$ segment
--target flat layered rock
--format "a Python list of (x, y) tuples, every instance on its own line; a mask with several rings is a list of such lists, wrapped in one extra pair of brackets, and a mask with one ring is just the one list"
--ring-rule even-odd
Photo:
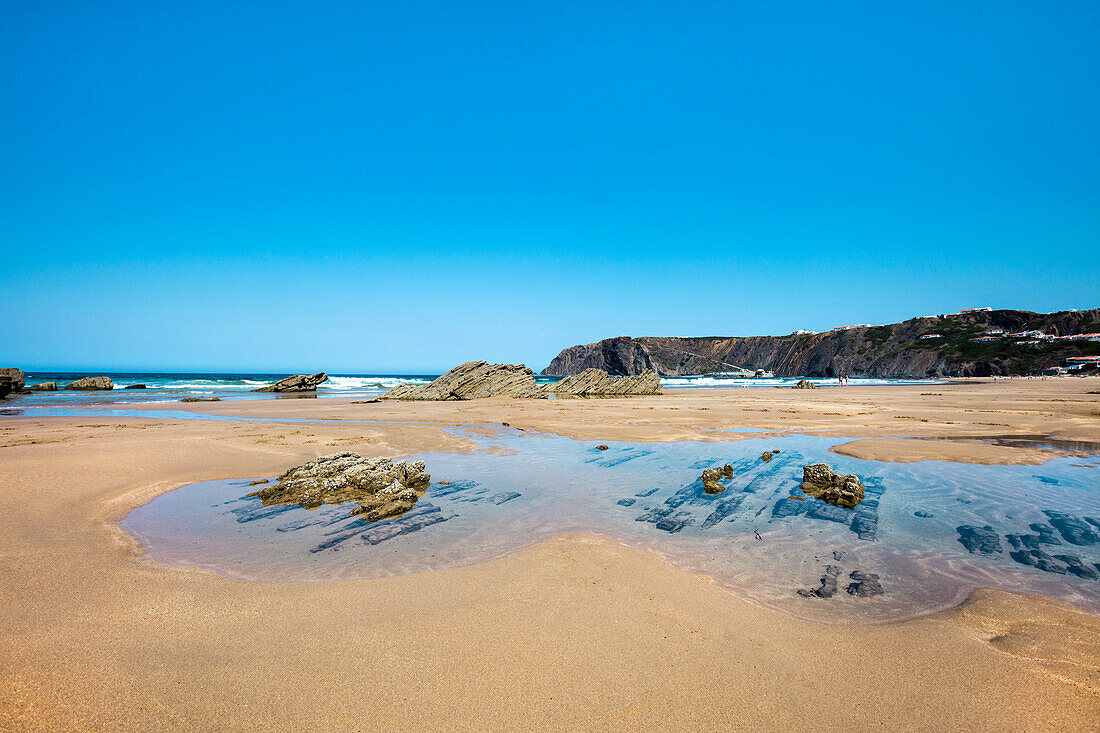
[(50, 381), (28, 386), (26, 387), (24, 391), (34, 392), (45, 391), (57, 391), (58, 387), (56, 382)]
[(353, 501), (359, 505), (351, 513), (372, 521), (401, 515), (411, 509), (430, 486), (430, 476), (423, 461), (411, 463), (384, 458), (367, 458), (351, 451), (321, 457), (286, 472), (273, 483), (250, 495), (259, 498), (264, 505), (300, 505), (308, 509), (314, 509), (324, 504), (339, 504)]
[(274, 384), (254, 390), (256, 392), (276, 392), (280, 393), (293, 392), (307, 392), (316, 391), (318, 386), (328, 380), (327, 373), (320, 372), (308, 375), (304, 374), (293, 375), (278, 381)]
[(532, 370), (523, 365), (499, 364), (489, 364), (483, 361), (471, 361), (456, 367), (426, 385), (400, 385), (383, 394), (381, 399), (417, 401), (458, 401), (493, 397), (532, 398), (546, 398), (546, 391), (536, 384)]
[(662, 394), (659, 377), (653, 370), (646, 370), (635, 376), (612, 377), (604, 370), (589, 368), (578, 374), (567, 377), (547, 388), (548, 392), (560, 397), (608, 397), (650, 395)]
[(854, 509), (864, 498), (864, 487), (860, 479), (854, 475), (837, 475), (827, 464), (821, 463), (804, 467), (804, 476), (801, 488), (805, 494), (822, 500), (828, 503), (850, 509)]
[(102, 391), (114, 389), (114, 383), (109, 377), (103, 376), (96, 376), (92, 377), (83, 377), (65, 386), (65, 390), (90, 391)]

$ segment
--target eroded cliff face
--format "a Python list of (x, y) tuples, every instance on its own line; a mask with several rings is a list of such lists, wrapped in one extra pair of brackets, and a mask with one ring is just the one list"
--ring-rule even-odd
[[(1100, 309), (1048, 314), (1008, 310), (911, 319), (902, 323), (796, 336), (714, 337), (619, 337), (564, 349), (542, 373), (548, 375), (572, 375), (589, 368), (602, 369), (613, 375), (636, 375), (649, 368), (664, 376), (681, 376), (730, 371), (739, 366), (750, 370), (765, 369), (779, 376), (833, 377), (841, 374), (893, 378), (1006, 375), (1038, 373), (1049, 366), (1062, 365), (1069, 356), (1100, 355), (1100, 343), (1084, 341), (1057, 341), (1022, 345), (1006, 339), (979, 343), (969, 340), (997, 328), (1008, 333), (1036, 329), (1054, 335), (1100, 332)], [(920, 339), (927, 334), (940, 334), (940, 338)]]

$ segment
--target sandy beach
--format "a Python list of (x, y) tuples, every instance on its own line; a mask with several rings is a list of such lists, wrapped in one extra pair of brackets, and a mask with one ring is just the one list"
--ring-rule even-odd
[(959, 608), (918, 619), (879, 625), (811, 624), (759, 606), (659, 558), (606, 537), (574, 535), (556, 537), (489, 563), (410, 576), (361, 581), (249, 582), (142, 561), (139, 545), (116, 525), (129, 511), (172, 489), (207, 479), (272, 475), (319, 455), (347, 449), (367, 455), (405, 456), (429, 450), (472, 451), (477, 446), (444, 430), (455, 425), (500, 425), (591, 440), (736, 440), (729, 427), (852, 438), (835, 451), (871, 460), (1039, 465), (1055, 452), (1003, 436), (1051, 436), (1072, 455), (1074, 443), (1100, 443), (1100, 378), (985, 381), (815, 390), (735, 389), (688, 390), (621, 400), (482, 400), (469, 402), (352, 404), (348, 399), (287, 399), (152, 406), (232, 418), (308, 418), (330, 422), (296, 423), (88, 417), (11, 417), (0, 420), (0, 730), (216, 730), (571, 729), (764, 729), (813, 727), (825, 730), (1096, 730), (1100, 725), (1100, 616), (1035, 596), (980, 590)]

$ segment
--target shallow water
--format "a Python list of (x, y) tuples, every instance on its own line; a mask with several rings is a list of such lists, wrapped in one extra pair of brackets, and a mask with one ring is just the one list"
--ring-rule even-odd
[[(1007, 534), (1034, 536), (1028, 524), (1039, 522), (1060, 545), (1038, 545), (1051, 555), (1073, 554), (1088, 568), (1100, 561), (1100, 544), (1071, 545), (1049, 525), (1048, 510), (1099, 520), (1100, 459), (1056, 457), (1042, 466), (983, 466), (942, 462), (884, 463), (839, 456), (828, 449), (846, 439), (799, 436), (748, 439), (725, 443), (608, 443), (610, 450), (596, 451), (595, 443), (502, 429), (491, 434), (465, 434), (498, 454), (423, 454), (434, 482), (426, 496), (405, 516), (372, 524), (350, 517), (348, 506), (327, 506), (311, 512), (299, 507), (267, 507), (244, 495), (254, 490), (247, 480), (209, 481), (175, 490), (132, 512), (121, 524), (141, 541), (150, 559), (212, 569), (242, 579), (272, 580), (382, 577), (466, 565), (497, 557), (556, 534), (580, 531), (609, 535), (664, 556), (679, 567), (706, 574), (744, 596), (794, 614), (835, 621), (896, 619), (937, 610), (958, 602), (975, 586), (1035, 592), (1100, 612), (1100, 580), (1040, 570), (1015, 561)], [(842, 472), (862, 476), (868, 497), (854, 512), (813, 500), (797, 501), (785, 498), (798, 491), (803, 465), (825, 461)], [(992, 527), (1002, 551), (970, 552), (960, 541), (959, 526)], [(736, 474), (723, 494), (706, 496), (698, 480), (702, 468), (732, 463)], [(862, 598), (845, 592), (854, 571), (879, 574), (884, 595)], [(797, 594), (818, 587), (828, 565), (836, 567), (838, 591), (829, 598)], [(759, 460), (762, 451), (781, 450), (769, 464)]]

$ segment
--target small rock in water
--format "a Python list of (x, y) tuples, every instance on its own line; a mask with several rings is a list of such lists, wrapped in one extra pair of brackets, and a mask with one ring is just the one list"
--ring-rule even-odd
[(827, 565), (823, 575), (820, 579), (820, 586), (815, 589), (798, 589), (797, 594), (804, 597), (830, 598), (837, 592), (837, 581), (840, 571), (839, 567), (832, 565)]
[(1037, 568), (1046, 572), (1050, 572), (1063, 575), (1067, 573), (1067, 567), (1055, 561), (1049, 554), (1037, 549), (1030, 550), (1021, 550), (1009, 552), (1012, 559), (1019, 563)]
[(1054, 557), (1066, 564), (1066, 568), (1068, 572), (1085, 579), (1097, 580), (1100, 579), (1100, 572), (1095, 568), (1084, 563), (1081, 558), (1075, 555), (1065, 554), (1059, 554)]
[(1055, 530), (1052, 526), (1040, 523), (1031, 523), (1029, 526), (1032, 531), (1038, 533), (1038, 542), (1043, 544), (1056, 545), (1061, 545), (1062, 543), (1054, 534)]
[(805, 494), (822, 500), (828, 503), (850, 509), (854, 509), (864, 498), (864, 485), (856, 475), (838, 475), (826, 464), (820, 463), (804, 467), (804, 475), (801, 487)]
[(923, 510), (919, 510), (914, 512), (914, 516), (922, 518), (932, 518), (934, 515), (929, 512)]
[(701, 477), (705, 493), (713, 495), (721, 493), (726, 490), (719, 481), (721, 475), (717, 469), (708, 468), (703, 470)]
[(222, 400), (218, 397), (211, 397), (207, 398), (195, 397), (183, 397), (180, 401), (184, 403), (209, 402), (215, 402)]
[(963, 525), (956, 528), (959, 535), (959, 541), (971, 553), (991, 554), (995, 551), (999, 553), (1003, 551), (998, 535), (993, 530), (991, 526), (979, 527), (971, 525)]
[(851, 595), (863, 598), (881, 595), (883, 595), (884, 590), (881, 584), (879, 575), (872, 573), (857, 570), (850, 573), (850, 577), (854, 582), (847, 586), (846, 591)]
[(797, 389), (815, 389), (817, 388), (815, 384), (804, 379), (802, 379), (792, 388)]
[(601, 444), (597, 445), (595, 449), (601, 451), (605, 451), (609, 449), (608, 445)]
[(261, 485), (269, 483), (269, 479), (259, 479), (248, 482), (251, 487), (252, 486)]
[(147, 385), (143, 383), (138, 383), (125, 386), (124, 389), (147, 389)]
[(733, 466), (730, 464), (725, 464), (722, 470), (722, 476), (727, 479), (732, 479), (733, 475)]
[(657, 529), (672, 533), (678, 532), (685, 526), (691, 522), (690, 518), (676, 518), (668, 517), (659, 521), (654, 525)]

